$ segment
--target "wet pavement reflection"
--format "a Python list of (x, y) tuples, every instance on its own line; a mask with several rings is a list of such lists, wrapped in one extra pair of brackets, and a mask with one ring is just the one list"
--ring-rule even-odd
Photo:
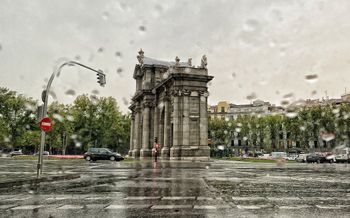
[[(1, 178), (7, 178), (0, 181), (0, 207), (1, 217), (306, 217), (347, 217), (350, 211), (350, 167), (346, 164), (287, 164), (281, 167), (274, 164), (248, 163), (229, 161), (193, 162), (167, 161), (160, 161), (156, 163), (151, 161), (117, 162), (102, 161), (93, 163), (82, 161), (48, 161), (45, 170), (47, 179), (59, 173), (62, 177), (56, 177), (52, 180), (43, 181), (37, 184), (30, 181), (31, 172), (35, 170), (35, 162), (31, 161), (0, 160)], [(11, 185), (10, 179), (28, 178), (28, 183), (20, 183), (15, 186)]]

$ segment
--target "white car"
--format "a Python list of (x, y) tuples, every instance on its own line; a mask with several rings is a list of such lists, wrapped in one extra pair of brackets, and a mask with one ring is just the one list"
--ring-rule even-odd
[(303, 152), (303, 154), (299, 154), (297, 158), (295, 159), (297, 162), (301, 162), (305, 163), (306, 161), (306, 157), (310, 154), (308, 153), (304, 154)]

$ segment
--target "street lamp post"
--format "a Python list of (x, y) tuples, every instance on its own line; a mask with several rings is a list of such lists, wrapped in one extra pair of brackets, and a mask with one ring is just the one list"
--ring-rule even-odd
[[(44, 104), (43, 107), (42, 116), (44, 119), (47, 115), (48, 97), (53, 80), (56, 76), (60, 74), (61, 70), (64, 66), (79, 66), (88, 69), (88, 70), (96, 72), (97, 74), (98, 83), (103, 87), (106, 83), (106, 80), (105, 75), (102, 70), (96, 70), (92, 68), (75, 61), (66, 61), (60, 65), (52, 74), (48, 82), (46, 89), (43, 91), (42, 98)], [(37, 179), (42, 174), (43, 162), (43, 154), (45, 142), (45, 138), (46, 134), (45, 131), (41, 130), (41, 140), (39, 154), (37, 168)]]

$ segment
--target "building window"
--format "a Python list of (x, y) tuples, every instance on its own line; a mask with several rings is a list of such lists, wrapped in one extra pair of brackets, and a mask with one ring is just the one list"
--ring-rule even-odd
[(224, 113), (225, 112), (225, 108), (223, 107), (221, 107), (221, 112)]

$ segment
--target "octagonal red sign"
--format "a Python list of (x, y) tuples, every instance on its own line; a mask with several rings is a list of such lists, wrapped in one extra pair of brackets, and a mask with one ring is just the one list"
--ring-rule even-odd
[(43, 131), (47, 132), (48, 131), (52, 128), (52, 122), (50, 118), (46, 117), (44, 118), (40, 121), (40, 127)]

